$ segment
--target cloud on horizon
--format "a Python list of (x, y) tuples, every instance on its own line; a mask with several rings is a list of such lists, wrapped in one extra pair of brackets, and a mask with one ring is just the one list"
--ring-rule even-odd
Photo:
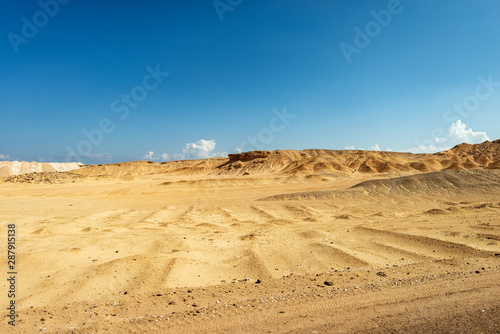
[(201, 139), (196, 142), (192, 143), (186, 143), (181, 153), (167, 154), (169, 153), (163, 153), (156, 155), (154, 151), (150, 151), (145, 154), (142, 158), (147, 160), (154, 161), (181, 160), (200, 159), (205, 159), (217, 157), (223, 157), (227, 156), (227, 152), (214, 152), (216, 145), (215, 140), (209, 140)]
[[(374, 145), (368, 148), (369, 151), (382, 151), (379, 145), (377, 144)], [(356, 149), (357, 148), (353, 145), (354, 146), (347, 146), (343, 149), (346, 150), (365, 150), (365, 149), (360, 147)], [(390, 148), (386, 148), (385, 151), (392, 151), (392, 149)]]
[(475, 132), (464, 123), (460, 120), (458, 120), (451, 125), (446, 136), (437, 138), (432, 138), (435, 144), (423, 145), (406, 150), (405, 151), (413, 153), (434, 153), (447, 150), (457, 145), (462, 143), (475, 144), (481, 143), (485, 141), (490, 140), (486, 132)]
[[(448, 150), (457, 145), (462, 143), (475, 144), (481, 143), (490, 139), (486, 132), (475, 132), (459, 119), (454, 123), (452, 123), (446, 135), (442, 137), (434, 138), (432, 140), (434, 144), (422, 145), (409, 149), (401, 150), (397, 150), (401, 152), (422, 153), (434, 153)], [(352, 146), (346, 146), (344, 150), (365, 150), (364, 148)], [(367, 149), (371, 151), (381, 151), (380, 146), (376, 144)], [(386, 148), (385, 151), (394, 151), (390, 148)]]

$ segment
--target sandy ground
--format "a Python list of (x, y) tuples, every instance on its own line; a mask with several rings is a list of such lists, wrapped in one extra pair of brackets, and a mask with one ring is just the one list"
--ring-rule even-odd
[[(346, 196), (287, 196), (294, 193), (340, 192), (363, 181), (383, 178), (379, 176), (289, 179), (263, 174), (249, 181), (244, 177), (216, 177), (150, 175), (124, 178), (83, 179), (74, 183), (50, 184), (0, 183), (2, 253), (6, 254), (7, 223), (17, 223), (17, 327), (7, 325), (7, 281), (0, 283), (1, 333), (276, 333), (422, 333), (499, 333), (500, 327), (500, 192), (482, 187), (478, 190), (462, 189), (437, 193), (422, 185), (422, 191), (411, 194), (366, 191)], [(3, 255), (0, 263), (6, 276), (7, 260)]]

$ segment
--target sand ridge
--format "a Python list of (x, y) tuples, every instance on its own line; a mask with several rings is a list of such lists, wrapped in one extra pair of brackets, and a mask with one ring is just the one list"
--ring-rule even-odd
[(267, 174), (278, 174), (286, 176), (325, 174), (333, 176), (371, 175), (379, 174), (390, 175), (438, 171), (448, 169), (497, 169), (500, 165), (500, 141), (488, 141), (478, 145), (461, 144), (447, 151), (434, 154), (418, 154), (391, 152), (357, 151), (341, 151), (313, 149), (300, 151), (292, 150), (258, 151), (235, 154), (230, 154), (228, 158), (217, 158), (201, 160), (173, 161), (158, 163), (150, 161), (140, 161), (103, 165), (86, 166), (73, 172), (86, 175), (100, 175), (107, 174), (115, 176), (131, 176), (166, 173), (180, 175), (201, 175), (205, 176), (234, 175), (243, 176)]
[(445, 195), (449, 198), (454, 198), (461, 197), (466, 198), (472, 194), (496, 195), (500, 193), (500, 169), (490, 170), (446, 170), (438, 172), (427, 173), (393, 178), (388, 178), (364, 181), (357, 184), (344, 190), (315, 191), (309, 192), (290, 193), (275, 195), (261, 200), (302, 200), (343, 198), (358, 199), (369, 196), (371, 198), (378, 196), (392, 197), (396, 196), (415, 197), (420, 197), (441, 196)]

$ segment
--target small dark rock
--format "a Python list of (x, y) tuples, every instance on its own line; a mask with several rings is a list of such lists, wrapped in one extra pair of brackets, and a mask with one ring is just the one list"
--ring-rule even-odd
[(376, 275), (382, 277), (386, 277), (387, 276), (384, 272), (380, 271), (382, 272), (377, 272)]
[(324, 285), (329, 286), (333, 286), (333, 282), (329, 281), (325, 281), (324, 284)]
[(258, 284), (260, 284), (262, 281), (259, 279), (257, 279), (255, 283)]

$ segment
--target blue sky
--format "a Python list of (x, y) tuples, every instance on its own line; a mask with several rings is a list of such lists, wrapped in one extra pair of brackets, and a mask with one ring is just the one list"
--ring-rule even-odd
[(337, 1), (252, 1), (246, 0), (188, 1), (114, 1), (41, 0), (4, 3), (0, 24), (3, 35), (0, 44), (1, 83), (0, 96), (0, 159), (51, 161), (78, 160), (89, 164), (143, 159), (162, 160), (209, 157), (240, 151), (259, 149), (355, 148), (426, 152), (448, 148), (462, 141), (475, 142), (500, 138), (500, 19), (500, 3), (496, 0), (460, 1), (443, 0)]

